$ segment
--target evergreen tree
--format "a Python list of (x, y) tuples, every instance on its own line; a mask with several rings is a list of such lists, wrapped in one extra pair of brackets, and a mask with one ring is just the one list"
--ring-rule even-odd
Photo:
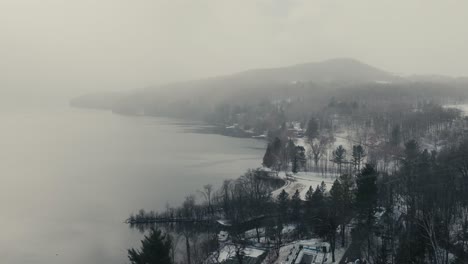
[(322, 181), (319, 187), (320, 189), (321, 194), (322, 192), (322, 196), (325, 194), (326, 190), (326, 185), (324, 181)]
[(302, 202), (300, 198), (300, 194), (298, 190), (297, 189), (291, 199), (292, 218), (293, 220), (297, 221), (300, 219)]
[(361, 145), (356, 145), (358, 146), (353, 146), (352, 158), (352, 162), (355, 169), (355, 170), (360, 171), (362, 162), (364, 161), (364, 159), (366, 156), (364, 149)]
[(272, 147), (270, 142), (267, 147), (266, 151), (263, 158), (263, 163), (262, 161), (263, 166), (267, 167), (268, 168), (273, 168), (276, 162), (276, 158), (273, 152)]
[(299, 166), (303, 171), (306, 166), (306, 161), (307, 161), (305, 152), (305, 148), (302, 146), (297, 146), (296, 149), (296, 153), (297, 161), (299, 165)]
[(294, 156), (292, 162), (292, 171), (293, 173), (297, 173), (300, 169), (305, 167), (306, 158), (305, 155), (305, 151), (304, 147), (300, 146), (296, 146)]
[(288, 215), (289, 203), (289, 194), (283, 189), (277, 198), (278, 208), (278, 213), (280, 217), (281, 220), (286, 219), (287, 215)]
[(351, 175), (347, 174), (340, 175), (340, 180), (342, 195), (342, 205), (341, 210), (342, 208), (341, 216), (342, 214), (340, 226), (341, 225), (340, 231), (341, 233), (341, 244), (344, 248), (346, 241), (346, 235), (345, 237), (346, 227), (347, 223), (352, 219), (353, 215), (353, 205), (355, 200), (353, 186), (354, 188), (354, 181)]
[(343, 197), (344, 199), (343, 193), (343, 189), (341, 184), (338, 179), (333, 182), (330, 192), (330, 198), (329, 198), (326, 206), (327, 214), (325, 220), (326, 226), (324, 231), (330, 243), (332, 254), (332, 262), (335, 262), (336, 234), (336, 231), (338, 227), (339, 223), (342, 223), (344, 204)]
[(314, 190), (312, 186), (310, 186), (305, 196), (305, 216), (304, 214), (305, 221), (307, 226), (310, 226), (310, 221), (312, 221), (313, 217), (313, 206), (312, 201), (313, 203), (313, 198)]
[(308, 202), (312, 201), (312, 196), (314, 192), (313, 188), (311, 185), (306, 193), (305, 198), (305, 200)]
[(341, 212), (343, 208), (343, 189), (341, 184), (339, 180), (337, 179), (336, 179), (333, 184), (330, 190), (331, 203), (331, 207), (332, 206), (339, 209)]
[(268, 144), (267, 149), (263, 158), (263, 165), (266, 167), (276, 169), (281, 161), (280, 157), (281, 155), (282, 143), (280, 139), (276, 137), (272, 142)]
[(291, 162), (293, 163), (292, 165), (294, 166), (294, 160), (296, 156), (296, 147), (292, 139), (289, 139), (285, 149), (285, 163), (288, 167), (289, 165), (289, 163)]
[(394, 125), (394, 127), (392, 129), (390, 137), (390, 143), (392, 146), (396, 146), (400, 145), (401, 141), (401, 136), (400, 125)]
[(326, 197), (325, 194), (326, 186), (324, 182), (319, 186), (318, 185), (316, 189), (312, 196), (313, 215), (312, 220), (310, 223), (316, 235), (324, 238), (330, 243), (332, 256), (332, 261), (335, 262), (336, 231), (338, 226), (339, 220), (339, 214), (340, 208), (337, 206), (341, 191), (339, 189), (341, 188), (338, 181), (336, 181), (331, 191), (335, 197)]
[(370, 233), (373, 227), (377, 203), (377, 184), (376, 186), (377, 174), (378, 174), (372, 165), (366, 164), (357, 178), (356, 185), (357, 183), (356, 204), (358, 210), (358, 214), (361, 226), (360, 230), (367, 235), (368, 254), (370, 254), (371, 243), (370, 238)]
[(319, 125), (316, 119), (315, 118), (311, 118), (308, 123), (307, 126), (307, 128), (305, 134), (309, 141), (311, 141), (319, 136)]
[(357, 187), (356, 199), (356, 203), (359, 213), (360, 218), (367, 221), (372, 219), (374, 214), (377, 200), (377, 187), (376, 183), (377, 177), (377, 173), (372, 165), (366, 164), (362, 171), (358, 176), (356, 181)]
[(339, 145), (336, 150), (334, 150), (332, 154), (333, 160), (334, 163), (338, 164), (339, 169), (339, 173), (341, 176), (342, 172), (342, 164), (346, 162), (346, 149), (344, 149), (342, 145)]
[(144, 239), (141, 242), (142, 246), (140, 251), (133, 249), (128, 250), (128, 255), (129, 259), (132, 264), (173, 264), (170, 255), (172, 244), (172, 240), (167, 234), (163, 234), (161, 231), (156, 229), (150, 231), (149, 235), (145, 235)]
[(324, 195), (326, 188), (326, 187), (323, 181), (321, 185), (317, 185), (317, 187), (312, 195), (311, 199), (312, 213), (312, 220), (313, 220), (311, 224), (314, 225), (319, 218), (319, 216), (324, 208), (325, 207), (324, 202)]
[(297, 155), (296, 154), (293, 156), (292, 165), (291, 171), (295, 174), (299, 171), (299, 164)]

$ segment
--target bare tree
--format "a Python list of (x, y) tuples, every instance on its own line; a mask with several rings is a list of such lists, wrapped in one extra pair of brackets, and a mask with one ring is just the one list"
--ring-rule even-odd
[(203, 186), (203, 191), (198, 191), (205, 199), (208, 205), (208, 209), (211, 215), (212, 213), (213, 215), (212, 200), (212, 191), (213, 187), (211, 184), (207, 184)]
[(318, 166), (318, 163), (324, 154), (328, 145), (329, 145), (329, 141), (328, 138), (324, 137), (320, 137), (319, 139), (315, 139), (310, 142), (312, 158), (314, 160), (314, 164), (317, 170)]

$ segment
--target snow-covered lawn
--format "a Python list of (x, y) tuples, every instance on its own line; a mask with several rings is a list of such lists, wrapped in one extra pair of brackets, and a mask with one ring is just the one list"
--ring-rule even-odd
[(331, 150), (332, 151), (334, 150), (341, 145), (347, 150), (349, 154), (351, 154), (350, 151), (352, 151), (352, 147), (357, 144), (357, 139), (353, 138), (353, 134), (352, 136), (351, 133), (343, 131), (341, 132), (335, 133), (335, 141)]
[(316, 261), (311, 263), (339, 263), (341, 260), (347, 248), (342, 248), (338, 246), (335, 252), (335, 262), (332, 262), (331, 252), (325, 253), (321, 253), (321, 247), (324, 246), (329, 248), (329, 243), (324, 242), (320, 239), (311, 239), (307, 240), (296, 241), (280, 248), (279, 253), (279, 257), (272, 262), (272, 258), (276, 258), (276, 252), (270, 252), (269, 256), (265, 259), (264, 263), (283, 264), (289, 264), (300, 263), (299, 261), (301, 260), (304, 254), (312, 256)]
[[(221, 250), (217, 259), (218, 263), (225, 261), (226, 261), (231, 258), (234, 258), (236, 250), (235, 246), (231, 244), (226, 244)], [(243, 251), (244, 251), (244, 256), (249, 257), (256, 258), (263, 254), (266, 251), (255, 248), (250, 247), (246, 247)]]
[[(261, 247), (265, 246), (265, 244), (270, 242), (272, 241), (268, 241), (268, 239), (265, 235), (265, 229), (266, 228), (262, 227), (258, 229), (260, 238), (260, 243), (258, 243), (257, 234), (257, 233), (256, 229), (252, 229), (245, 232), (244, 234), (246, 239), (253, 243), (256, 246)], [(283, 235), (288, 235), (294, 232), (296, 228), (296, 224), (286, 224), (281, 231)]]
[(294, 195), (294, 194), (297, 189), (300, 193), (300, 197), (304, 200), (307, 192), (311, 185), (315, 191), (317, 185), (320, 185), (323, 181), (326, 185), (328, 191), (330, 189), (337, 176), (338, 175), (332, 175), (324, 176), (320, 173), (312, 172), (299, 172), (296, 174), (289, 174), (292, 176), (288, 178), (284, 172), (280, 172), (279, 176), (287, 181), (285, 185), (279, 189), (272, 192), (272, 196), (277, 197), (284, 189), (290, 196)]
[[(334, 134), (335, 140), (329, 149), (330, 153), (334, 150), (339, 146), (342, 145), (345, 149), (350, 150), (351, 150), (353, 145), (356, 145), (358, 140), (354, 134), (349, 131), (339, 131)], [(306, 137), (301, 137), (303, 138), (294, 138), (294, 143), (299, 146), (301, 146), (305, 148), (306, 152), (310, 149), (310, 145), (308, 142)]]

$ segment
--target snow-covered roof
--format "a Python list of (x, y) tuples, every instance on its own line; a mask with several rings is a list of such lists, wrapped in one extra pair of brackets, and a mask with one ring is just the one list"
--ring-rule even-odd
[(229, 221), (231, 220), (221, 219), (216, 221), (221, 225), (226, 226), (232, 226), (231, 222)]
[[(234, 245), (230, 244), (226, 245), (222, 248), (218, 257), (218, 262), (223, 262), (235, 257), (235, 253), (236, 249)], [(244, 252), (244, 256), (254, 258), (256, 258), (262, 255), (265, 251), (263, 250), (251, 247), (247, 247), (242, 251)]]

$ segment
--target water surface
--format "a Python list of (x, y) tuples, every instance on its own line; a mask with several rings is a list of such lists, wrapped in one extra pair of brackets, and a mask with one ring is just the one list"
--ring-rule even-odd
[(207, 183), (220, 184), (224, 179), (237, 177), (248, 168), (256, 167), (260, 164), (265, 143), (257, 140), (232, 138), (216, 135), (185, 132), (186, 124), (178, 120), (143, 117), (125, 117), (102, 111), (75, 109), (62, 104), (54, 107), (0, 108), (0, 204), (1, 210), (0, 263), (20, 264), (29, 263), (41, 264), (60, 263), (74, 264), (93, 263), (127, 263), (126, 248), (138, 245), (141, 234), (128, 228), (123, 222), (129, 214), (141, 208), (157, 210), (164, 208), (167, 203), (178, 205), (187, 194), (193, 193)]

